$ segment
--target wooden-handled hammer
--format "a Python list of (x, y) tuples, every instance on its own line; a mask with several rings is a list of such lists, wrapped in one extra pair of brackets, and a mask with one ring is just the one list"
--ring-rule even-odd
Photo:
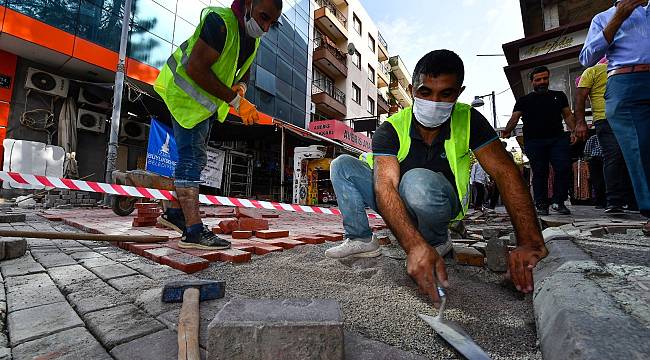
[(178, 333), (178, 360), (200, 360), (199, 339), (199, 301), (223, 298), (225, 293), (225, 281), (189, 280), (187, 281), (175, 281), (167, 283), (163, 288), (162, 297), (162, 302), (182, 302), (177, 331)]

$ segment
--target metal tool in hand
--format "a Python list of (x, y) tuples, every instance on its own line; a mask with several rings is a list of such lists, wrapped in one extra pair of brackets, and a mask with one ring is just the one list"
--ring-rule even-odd
[(459, 325), (451, 321), (444, 319), (444, 312), (447, 300), (446, 294), (442, 288), (438, 286), (438, 292), (442, 302), (439, 310), (439, 314), (435, 317), (422, 314), (417, 315), (426, 322), (444, 339), (466, 358), (470, 360), (492, 360), (489, 356), (473, 341), (469, 335), (462, 330)]

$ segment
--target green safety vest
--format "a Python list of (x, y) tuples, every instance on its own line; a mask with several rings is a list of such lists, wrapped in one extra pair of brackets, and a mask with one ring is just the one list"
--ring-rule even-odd
[[(471, 106), (460, 103), (456, 103), (451, 118), (451, 128), (450, 138), (445, 141), (444, 146), (447, 159), (454, 176), (458, 194), (461, 204), (461, 211), (453, 221), (459, 221), (463, 219), (468, 209), (469, 203), (469, 194), (471, 162), (469, 145), (470, 131), (470, 122)], [(412, 107), (408, 107), (388, 118), (387, 121), (393, 126), (397, 133), (400, 145), (397, 156), (397, 160), (401, 162), (407, 157), (411, 146), (411, 139), (410, 135), (412, 120)], [(365, 153), (360, 156), (360, 160), (365, 160), (372, 169), (374, 162), (373, 153)]]
[(216, 113), (219, 121), (223, 123), (229, 111), (229, 104), (207, 92), (203, 89), (188, 76), (186, 70), (193, 47), (198, 39), (206, 17), (211, 13), (217, 13), (223, 20), (227, 30), (227, 35), (223, 50), (215, 63), (211, 66), (211, 70), (224, 85), (230, 87), (241, 79), (248, 70), (255, 57), (260, 40), (256, 39), (255, 49), (252, 55), (246, 60), (241, 69), (237, 69), (240, 48), (239, 27), (238, 20), (230, 8), (208, 7), (202, 11), (200, 24), (196, 29), (193, 35), (178, 48), (168, 59), (157, 78), (154, 85), (154, 89), (163, 99), (173, 117), (182, 127), (190, 129)]

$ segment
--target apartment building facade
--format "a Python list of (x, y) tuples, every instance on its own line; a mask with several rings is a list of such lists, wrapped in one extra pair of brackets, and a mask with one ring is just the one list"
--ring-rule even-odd
[(312, 84), (312, 121), (331, 119), (339, 120), (352, 127), (358, 132), (371, 132), (388, 114), (396, 112), (399, 108), (410, 105), (410, 98), (405, 90), (410, 82), (408, 71), (398, 56), (390, 57), (387, 43), (383, 38), (376, 25), (359, 0), (316, 0), (314, 4), (314, 42)]

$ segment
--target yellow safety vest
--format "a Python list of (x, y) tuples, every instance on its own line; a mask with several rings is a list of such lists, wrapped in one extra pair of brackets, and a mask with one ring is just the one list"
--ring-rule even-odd
[(229, 104), (205, 91), (188, 76), (186, 70), (191, 53), (196, 42), (199, 38), (202, 27), (207, 16), (212, 13), (218, 14), (224, 21), (227, 31), (227, 35), (223, 50), (215, 63), (211, 66), (211, 70), (224, 85), (230, 87), (241, 79), (251, 66), (260, 43), (260, 39), (256, 39), (255, 48), (252, 55), (248, 58), (241, 68), (237, 69), (240, 47), (239, 26), (237, 18), (230, 8), (208, 7), (202, 11), (200, 24), (192, 36), (179, 47), (167, 60), (154, 84), (155, 91), (161, 96), (175, 120), (184, 128), (190, 129), (216, 113), (219, 121), (223, 123), (229, 111)]
[[(462, 220), (467, 212), (469, 205), (471, 161), (469, 145), (470, 131), (471, 106), (463, 103), (456, 103), (452, 114), (450, 127), (451, 131), (449, 139), (445, 140), (444, 145), (446, 156), (455, 179), (457, 191), (461, 204), (461, 211), (453, 221), (458, 221)], [(397, 133), (400, 145), (397, 156), (397, 160), (401, 162), (407, 157), (411, 146), (411, 139), (410, 134), (413, 114), (412, 107), (408, 107), (388, 118), (387, 122), (393, 126)], [(360, 156), (360, 160), (365, 160), (372, 169), (374, 162), (373, 153), (365, 153)]]

